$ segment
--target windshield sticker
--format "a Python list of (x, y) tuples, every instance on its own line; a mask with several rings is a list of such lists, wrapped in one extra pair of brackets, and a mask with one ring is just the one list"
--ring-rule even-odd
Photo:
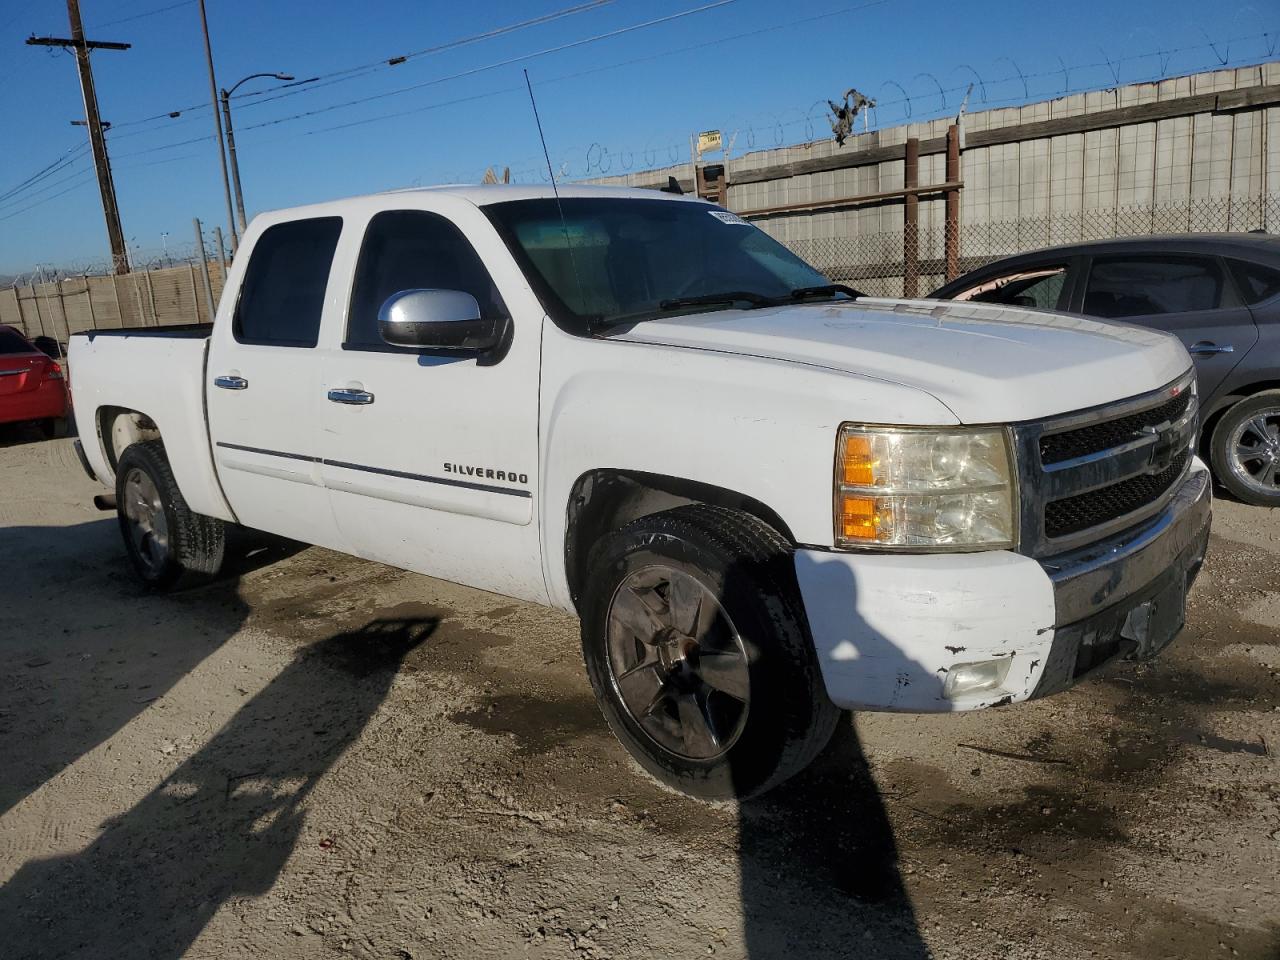
[(723, 210), (710, 210), (709, 214), (724, 223), (736, 225), (750, 225), (748, 222), (736, 214)]

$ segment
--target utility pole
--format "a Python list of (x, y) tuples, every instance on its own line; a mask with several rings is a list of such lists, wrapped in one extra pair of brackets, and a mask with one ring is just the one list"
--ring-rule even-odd
[(85, 108), (86, 120), (101, 196), (115, 274), (120, 274), (129, 272), (129, 263), (107, 151), (89, 56), (92, 49), (130, 50), (131, 44), (126, 43), (85, 40), (78, 0), (66, 0), (72, 38), (31, 37), (26, 40), (27, 45), (69, 48), (74, 49)]
[(216, 139), (233, 250), (238, 246), (239, 241), (232, 202), (223, 135), (222, 121), (219, 109), (218, 89), (216, 81), (204, 0), (198, 0), (210, 83), (212, 112), (214, 116)]

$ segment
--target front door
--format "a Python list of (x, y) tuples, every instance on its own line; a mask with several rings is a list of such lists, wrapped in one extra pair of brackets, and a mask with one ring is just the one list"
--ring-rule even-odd
[(206, 393), (213, 454), (222, 488), (240, 524), (310, 543), (342, 548), (320, 473), (320, 423), (323, 383), (321, 351), (317, 348), (332, 263), (342, 226), (342, 218), (328, 217), (285, 222), (266, 227), (255, 240), (248, 238), (249, 256), (237, 302), (224, 309), (215, 327), (206, 372)]
[[(341, 341), (326, 349), (322, 474), (342, 536), (359, 555), (434, 576), (537, 601), (546, 599), (535, 513), (538, 490), (538, 396), (541, 311), (495, 231), (475, 206), (441, 197), (442, 210), (407, 209), (378, 212), (369, 221), (358, 251), (351, 249), (355, 272)], [(389, 346), (379, 337), (378, 310), (392, 294), (411, 289), (457, 289), (475, 296), (485, 317), (502, 314), (515, 316), (514, 338), (504, 355), (485, 359)]]

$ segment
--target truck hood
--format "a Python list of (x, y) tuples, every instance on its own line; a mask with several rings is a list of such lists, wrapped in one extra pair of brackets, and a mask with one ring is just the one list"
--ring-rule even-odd
[(948, 407), (962, 423), (989, 423), (1031, 420), (1095, 406), (1156, 389), (1181, 375), (1191, 361), (1178, 339), (1156, 331), (1064, 314), (1002, 306), (953, 302), (864, 298), (854, 301), (714, 312), (657, 319), (637, 324), (613, 339), (774, 359), (889, 381), (926, 391)]

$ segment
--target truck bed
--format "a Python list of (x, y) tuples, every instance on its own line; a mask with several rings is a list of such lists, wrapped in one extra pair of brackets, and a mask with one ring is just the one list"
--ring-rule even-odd
[(70, 339), (68, 358), (77, 429), (88, 460), (100, 482), (113, 486), (116, 452), (108, 421), (121, 411), (140, 414), (154, 423), (163, 437), (173, 473), (191, 509), (207, 515), (228, 518), (232, 515), (218, 486), (210, 448), (204, 405), (205, 369), (211, 326), (190, 324), (148, 328), (104, 330), (74, 334)]

